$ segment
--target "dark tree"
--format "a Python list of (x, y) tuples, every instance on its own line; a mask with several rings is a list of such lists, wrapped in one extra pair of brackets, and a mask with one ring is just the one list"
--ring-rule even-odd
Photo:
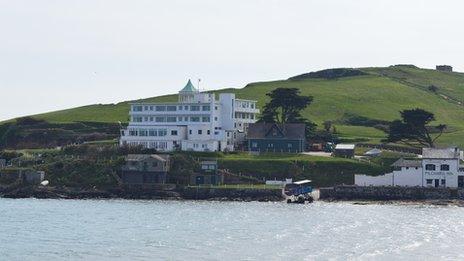
[[(443, 124), (434, 127), (427, 124), (435, 120), (434, 114), (430, 112), (418, 108), (410, 110), (404, 110), (400, 112), (402, 120), (395, 120), (390, 124), (389, 128), (387, 141), (392, 142), (402, 142), (411, 146), (411, 142), (415, 142), (423, 146), (434, 147), (435, 142), (443, 133), (447, 126)], [(432, 137), (434, 132), (439, 133)]]
[(305, 122), (301, 115), (301, 111), (310, 105), (313, 99), (313, 96), (301, 96), (300, 91), (296, 88), (278, 88), (265, 95), (270, 96), (271, 100), (265, 105), (260, 121), (264, 122), (277, 123), (296, 123)]

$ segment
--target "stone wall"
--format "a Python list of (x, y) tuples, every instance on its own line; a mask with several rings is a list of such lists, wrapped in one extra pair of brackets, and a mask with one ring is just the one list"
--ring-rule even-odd
[(280, 201), (284, 199), (282, 195), (282, 189), (247, 189), (225, 188), (207, 188), (191, 187), (187, 187), (180, 191), (179, 191), (183, 198), (186, 199), (196, 200), (198, 199), (203, 200), (212, 199), (216, 200), (249, 201)]
[(380, 187), (368, 186), (370, 187), (354, 186), (336, 186), (338, 187), (322, 188), (319, 190), (321, 200), (424, 200), (447, 199), (460, 199), (464, 200), (464, 189), (448, 188), (436, 188), (414, 187), (396, 187), (390, 186)]

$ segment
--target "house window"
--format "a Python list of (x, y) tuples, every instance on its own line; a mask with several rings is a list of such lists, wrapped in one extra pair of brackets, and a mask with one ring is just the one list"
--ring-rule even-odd
[(428, 185), (432, 185), (433, 181), (433, 179), (426, 179), (426, 184)]
[(447, 164), (443, 164), (440, 166), (440, 170), (443, 171), (449, 171), (449, 165)]
[(289, 142), (287, 146), (289, 147), (287, 148), (292, 148), (292, 144), (290, 143)]
[(426, 164), (426, 170), (433, 171), (435, 171), (435, 165), (433, 164)]
[(258, 143), (256, 142), (252, 142), (252, 148), (257, 148), (258, 147)]
[(157, 167), (158, 166), (157, 162), (153, 162), (152, 165), (152, 167)]
[(202, 134), (202, 130), (198, 130), (198, 134), (201, 135)]
[(171, 135), (173, 136), (177, 136), (178, 134), (177, 130), (171, 130)]
[(270, 143), (268, 145), (269, 148), (273, 148), (274, 146), (274, 144)]
[(207, 144), (202, 144), (202, 148), (207, 148)]
[(446, 179), (441, 179), (441, 184), (442, 186), (446, 186)]

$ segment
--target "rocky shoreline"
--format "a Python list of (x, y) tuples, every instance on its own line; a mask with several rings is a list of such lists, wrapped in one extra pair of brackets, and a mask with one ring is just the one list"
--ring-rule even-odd
[(0, 197), (7, 198), (13, 198), (17, 199), (22, 198), (55, 199), (136, 199), (159, 200), (201, 200), (224, 201), (250, 201), (273, 202), (282, 201), (283, 198), (279, 191), (275, 190), (228, 189), (217, 189), (201, 188), (203, 189), (181, 187), (170, 190), (138, 189), (112, 188), (106, 189), (87, 189), (60, 187), (25, 186), (24, 187), (8, 188), (0, 188)]

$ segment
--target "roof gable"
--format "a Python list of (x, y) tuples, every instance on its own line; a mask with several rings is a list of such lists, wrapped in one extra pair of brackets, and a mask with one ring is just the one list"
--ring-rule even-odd
[(277, 139), (300, 140), (305, 140), (305, 124), (301, 123), (289, 123), (285, 124), (271, 123), (254, 123), (249, 125), (247, 135), (247, 139)]

